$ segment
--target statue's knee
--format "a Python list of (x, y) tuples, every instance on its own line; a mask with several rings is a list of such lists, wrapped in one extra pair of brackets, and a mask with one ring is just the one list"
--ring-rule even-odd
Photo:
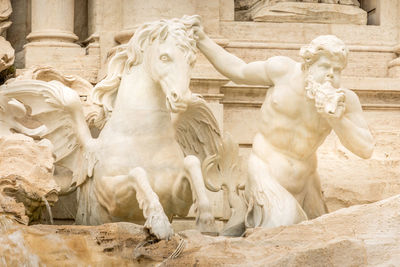
[(186, 157), (185, 156), (184, 163), (186, 167), (189, 167), (200, 166), (200, 161), (196, 156), (190, 155)]

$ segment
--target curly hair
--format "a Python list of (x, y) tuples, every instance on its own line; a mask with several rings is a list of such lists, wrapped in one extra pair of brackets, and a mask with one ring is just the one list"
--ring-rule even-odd
[(348, 49), (342, 40), (333, 35), (323, 35), (316, 38), (310, 42), (310, 44), (301, 47), (299, 55), (303, 58), (304, 62), (303, 64), (303, 68), (306, 69), (310, 66), (316, 61), (323, 55), (327, 55), (328, 56), (337, 58), (342, 64), (342, 69), (346, 68), (348, 56)]

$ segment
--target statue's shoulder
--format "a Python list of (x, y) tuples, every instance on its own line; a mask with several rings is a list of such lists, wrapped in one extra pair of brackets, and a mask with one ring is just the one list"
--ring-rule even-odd
[(361, 106), (361, 104), (358, 96), (355, 92), (350, 89), (346, 88), (340, 88), (344, 91), (346, 100), (346, 105), (349, 110), (351, 107), (355, 109), (359, 109)]
[(275, 56), (268, 59), (265, 66), (267, 72), (271, 78), (272, 79), (284, 76), (285, 75), (294, 71), (296, 67), (299, 63), (288, 57), (284, 56)]

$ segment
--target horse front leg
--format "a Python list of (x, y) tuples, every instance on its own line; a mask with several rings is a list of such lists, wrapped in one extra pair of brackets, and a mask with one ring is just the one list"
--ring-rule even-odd
[(135, 203), (134, 199), (136, 194), (136, 199), (146, 221), (144, 227), (149, 230), (150, 233), (154, 235), (159, 239), (170, 239), (173, 234), (173, 230), (160, 202), (158, 197), (151, 187), (146, 171), (142, 167), (138, 167), (130, 171), (128, 175), (123, 175), (111, 177), (103, 177), (96, 181), (96, 192), (97, 198), (102, 206), (106, 208), (110, 215), (121, 218), (125, 217), (131, 213), (132, 207)]
[(206, 189), (202, 173), (199, 159), (192, 155), (190, 155), (184, 158), (184, 165), (185, 169), (188, 174), (188, 178), (191, 186), (192, 196), (195, 208), (196, 216), (196, 225), (200, 232), (216, 232), (214, 218), (212, 214), (212, 210), (210, 202), (206, 193)]

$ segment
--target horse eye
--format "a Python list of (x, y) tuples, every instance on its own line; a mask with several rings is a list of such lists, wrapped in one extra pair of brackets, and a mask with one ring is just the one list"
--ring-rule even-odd
[(169, 56), (166, 54), (164, 54), (160, 56), (160, 60), (163, 61), (170, 61), (171, 60)]

